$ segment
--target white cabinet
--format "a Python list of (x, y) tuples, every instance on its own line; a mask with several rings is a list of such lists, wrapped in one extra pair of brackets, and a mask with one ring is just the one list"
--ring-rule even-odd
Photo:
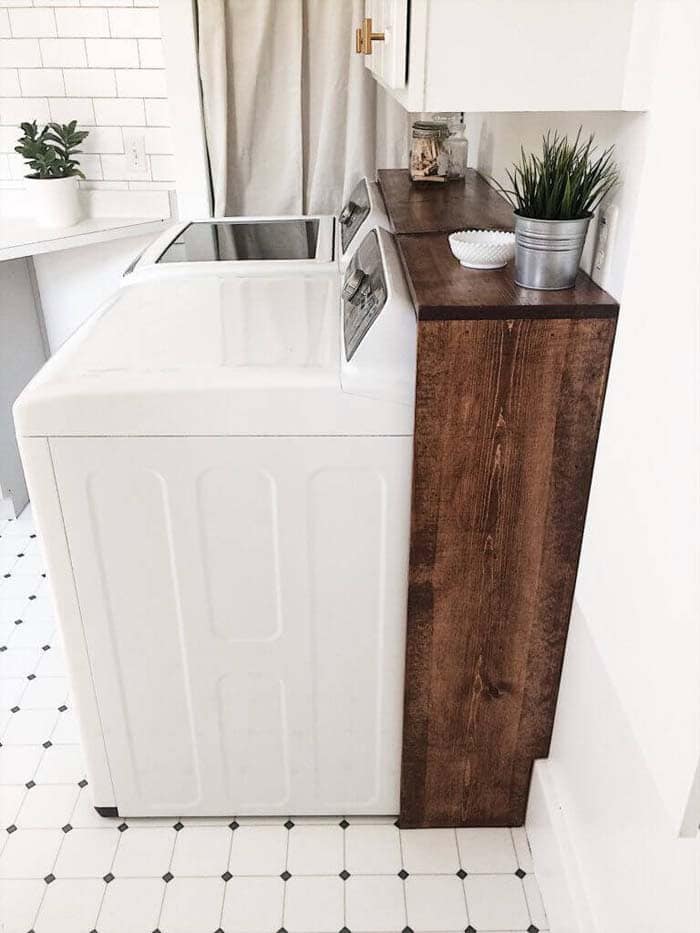
[(407, 79), (409, 22), (411, 0), (365, 0), (365, 15), (371, 20), (373, 32), (383, 35), (383, 39), (369, 40), (371, 54), (365, 55), (365, 63), (379, 81), (389, 89), (399, 90), (405, 88)]
[(385, 36), (371, 41), (364, 61), (376, 79), (409, 111), (533, 111), (642, 110), (646, 108), (654, 33), (653, 24), (657, 0), (451, 0), (366, 0), (365, 13), (372, 21), (372, 33)]

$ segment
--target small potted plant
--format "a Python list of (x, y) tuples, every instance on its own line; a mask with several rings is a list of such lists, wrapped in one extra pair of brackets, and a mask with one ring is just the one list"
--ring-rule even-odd
[(31, 171), (27, 176), (27, 190), (33, 203), (35, 219), (40, 226), (51, 227), (71, 226), (81, 219), (82, 211), (78, 187), (78, 178), (85, 178), (75, 157), (81, 151), (78, 147), (88, 135), (88, 130), (76, 130), (77, 120), (64, 125), (52, 122), (39, 129), (35, 121), (21, 123), (22, 134), (14, 150), (26, 160)]
[(527, 154), (521, 147), (521, 158), (507, 174), (511, 185), (510, 189), (498, 186), (514, 207), (515, 219), (515, 283), (526, 288), (553, 290), (566, 289), (574, 286), (590, 221), (597, 207), (617, 182), (618, 172), (612, 157), (613, 146), (596, 156), (593, 134), (584, 143), (580, 128), (574, 141), (570, 142), (567, 136), (548, 133), (544, 136), (541, 155)]

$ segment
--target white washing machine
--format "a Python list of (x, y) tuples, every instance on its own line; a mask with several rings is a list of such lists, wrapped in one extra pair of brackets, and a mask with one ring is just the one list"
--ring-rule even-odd
[(169, 227), (140, 253), (126, 270), (125, 275), (136, 274), (154, 266), (166, 264), (191, 268), (192, 263), (210, 263), (231, 262), (231, 272), (248, 276), (262, 270), (292, 273), (296, 269), (312, 270), (335, 263), (336, 219), (331, 215), (308, 216), (254, 217), (234, 217), (182, 222)]
[(414, 403), (416, 321), (392, 237), (381, 229), (367, 232), (341, 279), (337, 264), (301, 258), (291, 269), (272, 260), (243, 275), (238, 262), (188, 261), (145, 263), (43, 368), (14, 405), (16, 428), (64, 642), (95, 806), (104, 814), (155, 816), (263, 814), (390, 814), (398, 812)]
[(303, 267), (308, 271), (336, 263), (344, 271), (368, 231), (377, 228), (392, 230), (378, 185), (364, 178), (356, 185), (337, 218), (327, 215), (288, 217), (245, 217), (183, 222), (169, 227), (138, 256), (126, 270), (125, 275), (141, 273), (159, 264), (185, 265), (194, 262), (206, 263), (226, 261), (236, 264), (232, 271), (246, 275), (273, 268), (289, 272)]
[(387, 215), (383, 199), (378, 184), (363, 177), (358, 183), (339, 213), (336, 229), (336, 252), (341, 268), (345, 269), (368, 231), (375, 228), (391, 231), (392, 227)]

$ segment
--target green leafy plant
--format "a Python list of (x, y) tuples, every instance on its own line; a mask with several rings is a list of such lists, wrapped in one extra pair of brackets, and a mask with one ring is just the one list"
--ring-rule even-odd
[(613, 145), (597, 156), (593, 134), (584, 142), (581, 138), (581, 127), (571, 143), (567, 136), (549, 132), (544, 136), (541, 155), (527, 154), (521, 146), (521, 158), (507, 174), (511, 185), (510, 190), (496, 183), (519, 216), (538, 219), (561, 220), (577, 219), (590, 216), (618, 181), (618, 171), (613, 159)]
[(37, 179), (51, 179), (77, 176), (86, 178), (79, 166), (79, 161), (73, 157), (81, 153), (79, 146), (89, 134), (87, 130), (77, 130), (77, 120), (64, 125), (52, 122), (39, 129), (36, 121), (21, 123), (23, 133), (15, 149), (27, 162), (33, 173), (26, 177)]

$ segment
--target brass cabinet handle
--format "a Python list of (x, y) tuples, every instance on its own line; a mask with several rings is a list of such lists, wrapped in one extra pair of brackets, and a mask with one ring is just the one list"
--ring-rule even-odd
[(355, 31), (355, 50), (357, 54), (363, 54), (363, 32), (362, 27), (358, 27)]
[(385, 41), (385, 32), (372, 32), (372, 18), (366, 17), (363, 22), (361, 27), (357, 28), (355, 34), (355, 49), (358, 54), (372, 55), (372, 41)]

